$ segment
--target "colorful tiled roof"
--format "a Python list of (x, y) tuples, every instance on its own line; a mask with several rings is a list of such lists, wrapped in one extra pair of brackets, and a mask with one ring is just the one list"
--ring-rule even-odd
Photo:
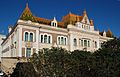
[(63, 16), (62, 21), (63, 22), (67, 24), (75, 24), (75, 22), (81, 22), (83, 18), (83, 16), (81, 16), (71, 13), (70, 13), (65, 16)]
[(26, 5), (26, 7), (23, 12), (20, 18), (20, 19), (24, 20), (28, 20), (35, 21), (34, 17), (33, 17), (32, 13), (29, 8), (28, 6), (28, 2)]
[[(30, 21), (36, 22), (42, 24), (50, 25), (52, 20), (47, 20), (49, 19), (42, 18), (35, 16), (33, 16), (31, 11), (30, 10), (28, 6), (28, 4), (26, 4), (26, 7), (23, 12), (20, 18), (20, 19), (25, 20), (32, 20)], [(58, 27), (65, 28), (64, 23), (65, 22), (58, 22)]]

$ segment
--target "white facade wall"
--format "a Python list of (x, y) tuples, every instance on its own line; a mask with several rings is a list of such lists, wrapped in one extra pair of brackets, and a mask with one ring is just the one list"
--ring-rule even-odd
[[(31, 56), (33, 53), (33, 49), (36, 49), (36, 53), (40, 50), (38, 49), (46, 48), (57, 47), (61, 47), (71, 51), (78, 50), (84, 50), (86, 48), (87, 51), (89, 51), (93, 52), (98, 49), (100, 48), (100, 43), (104, 42), (105, 41), (112, 39), (104, 36), (100, 36), (99, 33), (99, 31), (95, 31), (93, 26), (87, 25), (90, 26), (90, 29), (86, 29), (82, 28), (82, 23), (80, 22), (76, 24), (78, 25), (69, 25), (68, 24), (67, 29), (66, 29), (55, 27), (48, 25), (40, 24), (29, 21), (18, 20), (18, 24), (15, 31), (13, 32), (3, 44), (2, 47), (3, 47), (2, 50), (7, 49), (5, 48), (9, 47), (16, 42), (16, 48), (11, 49), (10, 47), (9, 50), (10, 51), (7, 51), (3, 53), (2, 52), (2, 57), (22, 57), (22, 48), (25, 48), (25, 53), (23, 54), (26, 54), (26, 50), (28, 47), (27, 44), (29, 43), (30, 47), (29, 48), (31, 48)], [(67, 44), (65, 45), (59, 45), (56, 40), (56, 42), (55, 43), (53, 39), (52, 42), (53, 43), (41, 43), (40, 40), (40, 34), (44, 33), (46, 34), (50, 35), (48, 34), (56, 34), (58, 36), (63, 36), (67, 37)], [(26, 29), (28, 32), (29, 33), (33, 32), (29, 30), (34, 30), (35, 32), (35, 34), (33, 34), (34, 38), (33, 39), (34, 41), (33, 42), (25, 42), (24, 39), (23, 31), (21, 30)], [(81, 46), (81, 44), (80, 40), (86, 40), (90, 42), (90, 46), (89, 47), (85, 47), (83, 41), (83, 46)], [(74, 44), (74, 39), (75, 37), (77, 41), (77, 45), (75, 47)], [(95, 47), (95, 42), (97, 42), (97, 47)], [(14, 34), (14, 35), (12, 38), (11, 36)], [(57, 40), (57, 37), (54, 37), (54, 39), (56, 38)], [(54, 36), (52, 35), (51, 35), (52, 37)], [(22, 38), (23, 36), (23, 40)], [(89, 25), (89, 22), (88, 23)], [(26, 55), (25, 56), (26, 58)]]
[[(17, 51), (18, 51), (18, 40), (19, 40), (19, 37), (18, 37), (18, 29), (16, 28), (15, 31), (9, 37), (7, 37), (7, 40), (2, 44), (2, 57), (17, 57), (18, 55), (17, 55)], [(8, 48), (8, 49), (7, 48)], [(7, 50), (6, 50), (7, 49)]]
[(0, 34), (0, 60), (1, 62), (2, 50), (2, 46), (1, 45), (3, 41), (3, 38), (4, 40), (6, 36), (2, 34)]

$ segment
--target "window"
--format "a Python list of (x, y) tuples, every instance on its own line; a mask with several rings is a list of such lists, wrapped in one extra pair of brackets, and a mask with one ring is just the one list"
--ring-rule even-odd
[(33, 42), (33, 33), (30, 33), (30, 42)]
[(47, 35), (44, 35), (44, 43), (47, 43)]
[(81, 46), (83, 46), (83, 40), (81, 40)]
[(58, 44), (60, 44), (60, 37), (58, 37)]
[(84, 46), (87, 47), (87, 40), (84, 40)]
[(61, 37), (61, 44), (64, 45), (64, 39), (65, 38)]
[(51, 22), (51, 26), (57, 27), (57, 23), (55, 22)]
[(28, 32), (25, 32), (25, 41), (28, 41)]
[(51, 38), (52, 37), (48, 36), (48, 43), (51, 43)]
[(90, 47), (90, 41), (88, 39), (88, 47)]
[(41, 35), (41, 40), (40, 38), (42, 44), (43, 42), (43, 35)]
[(26, 57), (30, 57), (31, 55), (31, 48), (27, 48), (26, 51)]
[(83, 28), (84, 28), (83, 24), (82, 27)]
[(40, 37), (40, 42), (43, 43), (48, 43), (48, 44), (52, 43), (52, 36), (48, 34), (41, 34)]
[(54, 23), (55, 28), (56, 27), (56, 23)]
[(65, 40), (64, 39), (65, 42), (65, 46), (66, 44), (66, 38), (64, 38)]
[(74, 43), (74, 46), (77, 46), (77, 41), (74, 37), (74, 41), (73, 39)]
[(95, 40), (95, 48), (97, 48), (97, 42)]
[(67, 45), (67, 37), (63, 36), (58, 36), (57, 40), (57, 44), (62, 45)]

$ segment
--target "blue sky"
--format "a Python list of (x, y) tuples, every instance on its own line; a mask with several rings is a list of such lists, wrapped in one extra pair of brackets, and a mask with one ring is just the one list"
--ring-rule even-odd
[[(40, 17), (49, 19), (53, 19), (54, 16), (56, 16), (57, 20), (60, 21), (61, 21), (62, 16), (64, 16), (70, 12), (77, 14), (82, 15), (83, 10), (86, 9), (87, 13), (89, 18), (94, 20), (95, 29), (96, 28), (97, 28), (101, 31), (106, 30), (107, 32), (108, 28), (110, 28), (114, 35), (118, 37), (120, 37), (120, 0), (29, 0), (29, 7), (34, 15)], [(7, 34), (8, 26), (10, 25), (14, 25), (21, 15), (26, 5), (26, 1), (28, 0), (1, 0), (0, 3), (0, 33), (3, 32), (4, 29), (4, 34)]]

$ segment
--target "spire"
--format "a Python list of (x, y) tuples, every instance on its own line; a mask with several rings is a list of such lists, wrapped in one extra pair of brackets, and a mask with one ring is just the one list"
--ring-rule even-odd
[(34, 19), (33, 15), (32, 14), (32, 13), (29, 8), (28, 3), (26, 3), (26, 6), (20, 18), (20, 19), (25, 20), (29, 20), (33, 21)]
[(113, 37), (113, 35), (109, 27), (107, 33), (106, 31), (106, 36), (109, 37)]
[(32, 14), (29, 8), (28, 3), (26, 3), (26, 7), (23, 12), (23, 14), (27, 14), (27, 15), (31, 16)]
[(56, 21), (56, 17), (55, 16), (53, 20)]
[(26, 3), (26, 7), (29, 8), (28, 5), (28, 3)]
[(87, 9), (84, 9), (83, 14), (83, 15), (87, 15), (86, 10)]

